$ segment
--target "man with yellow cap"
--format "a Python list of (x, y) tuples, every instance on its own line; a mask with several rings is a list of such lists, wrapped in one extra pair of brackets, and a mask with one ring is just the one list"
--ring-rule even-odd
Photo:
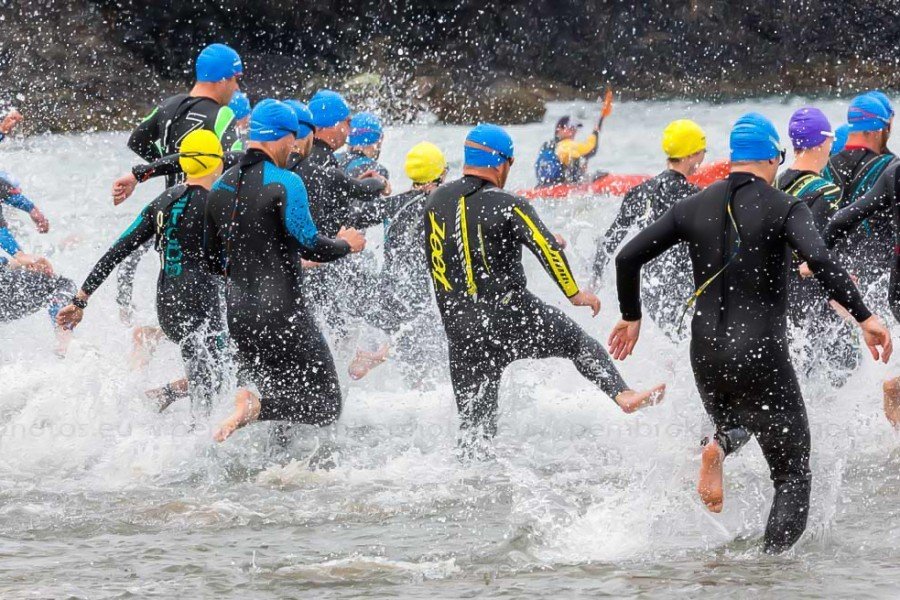
[[(624, 197), (617, 217), (601, 240), (594, 262), (593, 273), (593, 287), (599, 287), (605, 267), (633, 227), (643, 228), (659, 218), (677, 201), (701, 190), (687, 181), (687, 177), (694, 174), (704, 160), (706, 149), (706, 137), (701, 127), (691, 120), (681, 119), (670, 123), (663, 132), (662, 148), (667, 158), (667, 169), (655, 177), (634, 188)], [(676, 247), (647, 266), (647, 274), (643, 279), (642, 293), (647, 311), (655, 323), (673, 340), (681, 339), (677, 326), (684, 299), (692, 292), (691, 266), (686, 248)]]
[(430, 376), (429, 370), (447, 361), (435, 355), (446, 352), (443, 336), (438, 337), (433, 334), (440, 329), (431, 299), (429, 270), (421, 262), (421, 248), (425, 242), (424, 219), (424, 206), (429, 194), (443, 183), (448, 171), (447, 162), (441, 150), (435, 145), (427, 141), (414, 145), (405, 157), (405, 172), (413, 184), (409, 191), (390, 198), (392, 208), (384, 223), (384, 260), (378, 283), (377, 297), (378, 308), (373, 311), (369, 320), (372, 325), (389, 336), (391, 343), (384, 343), (375, 351), (358, 350), (349, 370), (352, 378), (359, 379), (386, 359), (389, 348), (393, 346), (402, 373), (416, 385)]
[(167, 337), (180, 346), (188, 380), (193, 412), (208, 412), (210, 403), (221, 382), (223, 333), (225, 329), (220, 303), (220, 278), (212, 274), (206, 264), (204, 248), (204, 218), (209, 188), (222, 172), (223, 150), (217, 135), (207, 130), (197, 130), (186, 136), (179, 148), (180, 165), (186, 176), (186, 182), (171, 187), (145, 207), (137, 218), (95, 265), (70, 304), (58, 312), (57, 321), (60, 326), (72, 329), (81, 322), (90, 297), (118, 264), (152, 239), (160, 258), (156, 303), (160, 326)]

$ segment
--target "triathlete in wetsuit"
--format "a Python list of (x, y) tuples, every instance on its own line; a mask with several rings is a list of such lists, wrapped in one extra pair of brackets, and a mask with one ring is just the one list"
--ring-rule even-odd
[(465, 446), (496, 434), (500, 378), (507, 366), (517, 360), (557, 357), (570, 359), (582, 375), (592, 381), (629, 413), (652, 400), (650, 391), (640, 394), (629, 389), (599, 342), (586, 334), (575, 322), (558, 309), (547, 305), (527, 290), (521, 247), (526, 245), (574, 306), (591, 306), (596, 316), (600, 304), (594, 294), (579, 289), (559, 241), (550, 233), (528, 201), (503, 190), (513, 158), (513, 142), (507, 133), (497, 125), (479, 124), (466, 137), (464, 177), (434, 190), (425, 206), (425, 260), (429, 266), (437, 302), (449, 344), (449, 367)]
[[(128, 140), (128, 147), (146, 161), (151, 162), (168, 155), (177, 153), (183, 139), (191, 132), (200, 129), (212, 131), (220, 141), (224, 150), (241, 150), (242, 146), (235, 129), (234, 113), (228, 105), (239, 85), (238, 80), (242, 74), (242, 61), (233, 49), (222, 44), (213, 44), (203, 49), (196, 60), (196, 82), (189, 94), (180, 94), (166, 99), (149, 114), (135, 129)], [(117, 302), (125, 315), (131, 312), (134, 276), (141, 257), (149, 246), (142, 251), (133, 253), (119, 270)], [(185, 179), (176, 161), (176, 170), (166, 175), (166, 188), (170, 188)]]
[(73, 304), (60, 314), (60, 324), (74, 328), (80, 321), (87, 301), (117, 265), (152, 239), (161, 260), (157, 284), (156, 305), (160, 328), (170, 340), (179, 345), (187, 376), (193, 413), (208, 414), (214, 395), (218, 392), (222, 382), (225, 336), (225, 326), (220, 304), (221, 278), (211, 273), (206, 262), (204, 233), (207, 190), (222, 171), (222, 150), (219, 140), (210, 131), (198, 130), (186, 136), (181, 145), (181, 168), (187, 177), (186, 183), (171, 187), (145, 207), (134, 222), (96, 264), (84, 282)]
[[(704, 160), (706, 149), (706, 137), (702, 129), (692, 121), (682, 119), (671, 123), (664, 129), (662, 147), (667, 156), (668, 168), (657, 176), (635, 187), (625, 195), (615, 220), (601, 240), (594, 259), (592, 287), (598, 289), (606, 266), (632, 228), (646, 226), (659, 218), (677, 201), (701, 190), (687, 181), (687, 176), (692, 175)], [(690, 272), (690, 260), (686, 248), (676, 247), (648, 265), (646, 275), (642, 282), (642, 296), (648, 313), (656, 324), (669, 338), (679, 342), (685, 335), (679, 331), (678, 324), (683, 306), (683, 299), (693, 290)]]
[(374, 114), (363, 112), (353, 116), (350, 123), (350, 130), (347, 143), (349, 147), (346, 151), (336, 155), (338, 165), (348, 176), (356, 178), (361, 176), (370, 171), (374, 171), (384, 178), (389, 179), (389, 170), (378, 162), (383, 140), (383, 130), (379, 119)]
[(731, 134), (732, 175), (701, 192), (675, 204), (664, 216), (629, 241), (616, 258), (618, 292), (622, 317), (610, 338), (611, 353), (620, 360), (630, 354), (639, 336), (641, 315), (640, 290), (640, 267), (678, 243), (688, 243), (694, 273), (696, 309), (692, 321), (691, 359), (695, 380), (706, 410), (716, 424), (715, 441), (706, 445), (700, 491), (710, 510), (721, 511), (721, 460), (755, 435), (769, 466), (776, 493), (765, 532), (765, 550), (775, 552), (789, 548), (804, 531), (808, 513), (811, 476), (809, 466), (810, 437), (803, 397), (791, 364), (786, 335), (787, 283), (793, 248), (807, 262), (829, 294), (862, 323), (868, 346), (884, 345), (885, 360), (890, 354), (890, 336), (878, 320), (872, 317), (846, 271), (830, 257), (814, 225), (807, 204), (770, 186), (779, 165), (778, 133), (764, 116), (751, 112), (738, 120)]
[(311, 140), (312, 132), (308, 126), (299, 124), (294, 111), (283, 103), (269, 99), (258, 103), (251, 114), (250, 148), (239, 165), (228, 170), (214, 185), (207, 205), (207, 251), (212, 262), (220, 266), (225, 275), (228, 331), (238, 350), (238, 358), (244, 377), (257, 386), (259, 396), (244, 388), (238, 394), (235, 413), (225, 421), (215, 437), (221, 442), (238, 428), (256, 419), (323, 425), (333, 423), (340, 415), (342, 402), (338, 379), (331, 353), (303, 297), (301, 258), (325, 263), (362, 249), (365, 240), (354, 230), (340, 232), (337, 240), (322, 236), (310, 216), (305, 186), (298, 176), (283, 168), (297, 139)]
[[(839, 186), (842, 192), (840, 208), (851, 204), (863, 196), (875, 183), (895, 156), (886, 152), (886, 145), (890, 132), (890, 110), (877, 98), (867, 93), (853, 99), (848, 110), (848, 121), (850, 129), (845, 147), (841, 152), (833, 156), (824, 172), (823, 177)], [(880, 282), (886, 281), (893, 250), (893, 235), (889, 218), (884, 215), (875, 215), (834, 248), (835, 253), (859, 279), (860, 288), (866, 296), (880, 306), (884, 304), (883, 286)]]
[[(842, 385), (859, 364), (861, 356), (855, 325), (844, 321), (829, 304), (827, 295), (819, 282), (813, 279), (802, 279), (796, 269), (792, 269), (788, 282), (788, 317), (792, 327), (788, 332), (798, 371), (808, 376), (823, 374), (833, 385)], [(808, 107), (797, 110), (790, 119), (789, 132), (796, 158), (794, 163), (778, 177), (776, 187), (794, 197), (804, 201), (810, 209), (816, 229), (820, 234), (840, 204), (841, 190), (837, 185), (822, 178), (820, 174), (828, 161), (834, 136), (829, 120), (820, 110)]]

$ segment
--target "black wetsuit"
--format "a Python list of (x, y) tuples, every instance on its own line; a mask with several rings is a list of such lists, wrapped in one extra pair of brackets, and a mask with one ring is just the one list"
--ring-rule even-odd
[(207, 210), (207, 249), (211, 263), (219, 265), (226, 275), (227, 320), (229, 333), (236, 346), (243, 375), (259, 388), (262, 406), (260, 419), (324, 425), (334, 422), (340, 416), (342, 401), (338, 379), (331, 353), (303, 299), (301, 257), (320, 262), (332, 261), (350, 252), (348, 243), (321, 236), (310, 215), (304, 183), (296, 174), (278, 167), (260, 150), (250, 149), (240, 164), (226, 171), (210, 192)]
[[(860, 364), (861, 356), (856, 328), (852, 323), (845, 322), (831, 307), (824, 289), (816, 279), (801, 279), (797, 268), (801, 262), (795, 259), (788, 284), (788, 316), (790, 324), (789, 335), (798, 370), (810, 378), (822, 374), (834, 385), (841, 386)], [(776, 187), (805, 202), (810, 209), (816, 229), (822, 235), (829, 220), (840, 205), (841, 189), (837, 185), (813, 172), (788, 169), (777, 178)]]
[[(877, 307), (887, 305), (883, 290), (893, 253), (893, 236), (890, 220), (887, 215), (873, 215), (864, 225), (834, 247), (834, 253), (859, 279), (859, 286), (870, 303)], [(862, 147), (847, 147), (832, 157), (823, 173), (823, 177), (839, 186), (842, 192), (839, 209), (855, 202), (871, 189), (888, 165), (896, 159), (892, 154), (880, 154)]]
[(225, 340), (225, 328), (221, 304), (221, 278), (210, 273), (206, 261), (204, 247), (205, 211), (208, 193), (205, 188), (180, 184), (169, 189), (146, 206), (131, 225), (97, 263), (82, 285), (86, 293), (93, 294), (118, 264), (149, 242), (154, 241), (160, 257), (160, 269), (157, 282), (156, 306), (160, 327), (169, 339), (179, 345), (187, 376), (194, 411), (208, 412), (214, 395), (219, 391), (222, 382)]
[(381, 164), (375, 159), (369, 157), (361, 152), (348, 150), (335, 156), (339, 166), (349, 177), (358, 177), (368, 171), (375, 171), (383, 177), (389, 179), (390, 177), (388, 169)]
[(855, 228), (865, 220), (877, 216), (888, 217), (892, 222), (892, 241), (893, 255), (891, 260), (890, 279), (888, 293), (888, 300), (892, 314), (900, 322), (900, 162), (894, 161), (884, 172), (875, 185), (865, 194), (853, 203), (839, 210), (833, 217), (826, 228), (824, 237), (827, 245), (833, 246), (846, 236), (853, 234)]
[(558, 357), (570, 359), (582, 375), (592, 381), (613, 398), (627, 388), (601, 343), (586, 334), (576, 323), (557, 308), (547, 305), (527, 290), (522, 258), (523, 244), (533, 253), (568, 298), (579, 291), (564, 254), (529, 202), (474, 176), (466, 176), (442, 186), (432, 193), (425, 207), (425, 259), (430, 270), (437, 302), (449, 343), (449, 362), (451, 377), (463, 431), (468, 434), (494, 435), (497, 427), (498, 393), (502, 373), (514, 360)]
[[(684, 175), (669, 168), (655, 177), (633, 188), (625, 195), (616, 218), (602, 239), (596, 253), (593, 266), (593, 287), (598, 290), (605, 267), (633, 227), (644, 227), (661, 217), (676, 201), (698, 192), (700, 188), (688, 182)], [(678, 332), (678, 324), (684, 305), (684, 300), (693, 290), (690, 261), (686, 247), (675, 247), (648, 265), (642, 283), (642, 297), (647, 310), (653, 320), (667, 336), (676, 341), (683, 339), (685, 335)]]
[[(242, 145), (235, 128), (234, 112), (227, 106), (219, 105), (215, 100), (204, 97), (192, 97), (187, 94), (178, 94), (163, 101), (134, 129), (127, 144), (130, 149), (149, 163), (166, 156), (176, 154), (183, 139), (191, 132), (200, 129), (212, 131), (219, 139), (224, 150), (242, 150)], [(141, 257), (150, 247), (146, 246), (139, 252), (134, 252), (119, 270), (117, 302), (121, 308), (131, 308), (132, 302), (134, 276)], [(184, 174), (177, 160), (169, 164), (169, 169), (165, 172), (167, 189), (184, 181)]]
[[(788, 549), (805, 530), (809, 503), (811, 473), (809, 467), (810, 437), (804, 401), (790, 359), (786, 331), (787, 290), (792, 248), (806, 261), (830, 295), (861, 321), (871, 316), (846, 271), (832, 259), (814, 225), (809, 206), (749, 174), (739, 172), (680, 202), (626, 245), (616, 258), (618, 293), (623, 319), (640, 320), (640, 268), (678, 242), (688, 244), (696, 287), (713, 280), (698, 299), (692, 322), (691, 359), (695, 380), (706, 410), (716, 424), (717, 437), (727, 456), (746, 440), (746, 430), (755, 435), (769, 466), (776, 493), (766, 529), (765, 546), (768, 552)], [(740, 244), (727, 211), (729, 197), (739, 232)]]

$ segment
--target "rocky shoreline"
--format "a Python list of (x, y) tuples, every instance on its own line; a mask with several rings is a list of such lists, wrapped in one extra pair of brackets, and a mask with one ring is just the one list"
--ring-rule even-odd
[(547, 100), (595, 98), (605, 85), (612, 85), (620, 98), (647, 99), (690, 98), (711, 101), (784, 94), (838, 96), (873, 87), (900, 89), (897, 61), (900, 27), (890, 0), (842, 3), (804, 2), (801, 9), (760, 1), (691, 0), (684, 2), (647, 1), (630, 6), (579, 1), (510, 0), (493, 6), (468, 0), (429, 2), (427, 10), (388, 0), (283, 3), (276, 0), (188, 1), (132, 0), (11, 0), (0, 5), (0, 103), (15, 105), (29, 116), (24, 132), (126, 129), (160, 98), (186, 87), (191, 79), (191, 59), (206, 42), (222, 39), (240, 49), (246, 65), (245, 86), (254, 98), (272, 94), (306, 97), (316, 87), (327, 85), (346, 92), (360, 106), (377, 110), (394, 122), (413, 121), (426, 110), (448, 123), (468, 123), (484, 119), (516, 124), (542, 119)]

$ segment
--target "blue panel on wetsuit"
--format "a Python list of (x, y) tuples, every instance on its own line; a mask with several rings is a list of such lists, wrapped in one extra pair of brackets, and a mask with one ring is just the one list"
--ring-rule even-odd
[(9, 196), (3, 200), (4, 203), (25, 212), (31, 212), (35, 207), (33, 203), (28, 198), (21, 194), (15, 194)]
[(314, 247), (318, 230), (310, 215), (307, 191), (301, 178), (293, 172), (282, 169), (269, 162), (265, 162), (263, 173), (263, 187), (274, 184), (284, 187), (286, 196), (285, 217), (285, 224), (288, 232), (304, 246), (310, 248)]
[(10, 231), (5, 226), (0, 229), (0, 247), (5, 251), (11, 255), (14, 255), (20, 251), (20, 247)]

